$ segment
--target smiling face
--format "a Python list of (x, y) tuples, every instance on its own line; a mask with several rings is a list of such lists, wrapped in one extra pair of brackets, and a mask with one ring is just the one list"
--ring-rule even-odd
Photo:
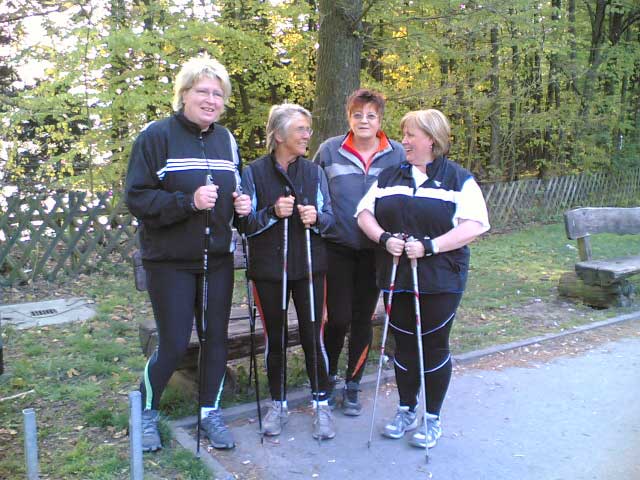
[(208, 129), (210, 125), (218, 120), (224, 110), (224, 92), (220, 80), (216, 78), (204, 77), (193, 84), (194, 85), (183, 93), (184, 113), (185, 117), (196, 124), (203, 130)]
[(288, 126), (284, 138), (276, 133), (277, 144), (276, 151), (276, 155), (286, 157), (293, 160), (299, 156), (305, 155), (308, 147), (312, 132), (310, 119), (301, 114), (295, 114)]
[(357, 140), (367, 140), (376, 137), (381, 125), (381, 117), (375, 104), (373, 103), (366, 103), (366, 104), (354, 106), (349, 115), (349, 126)]
[(416, 125), (412, 122), (408, 122), (403, 129), (403, 135), (402, 142), (406, 155), (407, 161), (411, 164), (417, 166), (423, 166), (434, 160), (434, 156), (432, 150), (434, 142), (432, 138)]

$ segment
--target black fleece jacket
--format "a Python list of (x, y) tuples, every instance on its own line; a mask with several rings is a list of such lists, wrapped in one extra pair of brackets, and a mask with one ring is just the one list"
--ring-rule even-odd
[[(234, 219), (233, 194), (239, 184), (241, 164), (236, 141), (228, 130), (217, 124), (213, 124), (204, 132), (195, 124), (187, 119), (181, 111), (171, 117), (151, 123), (137, 138), (132, 148), (126, 181), (126, 203), (130, 211), (140, 221), (139, 232), (143, 261), (171, 263), (188, 267), (201, 265), (204, 243), (205, 215), (209, 216), (210, 234), (209, 253), (214, 256), (231, 252), (236, 248), (232, 240), (232, 224)], [(208, 173), (219, 188), (216, 206), (210, 211), (196, 211), (193, 204), (193, 194), (200, 186), (205, 185)]]

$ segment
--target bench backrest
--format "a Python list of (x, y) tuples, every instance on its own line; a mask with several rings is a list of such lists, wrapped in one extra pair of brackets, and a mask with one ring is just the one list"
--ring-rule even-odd
[(568, 211), (564, 214), (566, 234), (569, 239), (578, 241), (580, 260), (591, 260), (591, 250), (588, 237), (593, 234), (608, 233), (621, 235), (626, 234), (640, 234), (640, 208), (596, 207), (587, 207), (585, 208), (578, 208)]
[(625, 234), (640, 234), (640, 208), (591, 207), (587, 208), (579, 208), (571, 210), (564, 214), (567, 237), (574, 240), (589, 235), (602, 233)]

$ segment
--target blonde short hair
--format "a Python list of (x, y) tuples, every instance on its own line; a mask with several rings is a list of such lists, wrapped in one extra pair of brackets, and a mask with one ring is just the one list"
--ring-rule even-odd
[(311, 124), (312, 118), (311, 112), (299, 105), (286, 103), (272, 106), (269, 113), (266, 129), (266, 145), (268, 153), (273, 153), (277, 147), (276, 134), (285, 137), (289, 126), (297, 114), (301, 115), (307, 118)]
[(224, 66), (218, 61), (206, 54), (189, 59), (181, 68), (176, 78), (174, 88), (173, 105), (174, 111), (179, 111), (184, 107), (183, 94), (202, 78), (209, 78), (218, 79), (222, 86), (225, 104), (231, 95), (231, 85), (228, 73)]
[(426, 134), (434, 141), (433, 146), (433, 154), (437, 157), (448, 154), (450, 147), (450, 137), (451, 131), (449, 122), (447, 118), (441, 111), (434, 109), (428, 109), (426, 110), (413, 111), (404, 115), (399, 126), (403, 130), (406, 125), (416, 126)]

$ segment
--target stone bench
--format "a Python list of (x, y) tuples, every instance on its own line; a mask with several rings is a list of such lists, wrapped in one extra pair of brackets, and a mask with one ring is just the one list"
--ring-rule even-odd
[(575, 265), (575, 276), (565, 275), (560, 281), (559, 290), (562, 295), (580, 299), (586, 304), (601, 308), (613, 306), (628, 306), (631, 302), (631, 297), (634, 292), (634, 286), (628, 281), (628, 277), (640, 273), (640, 255), (603, 259), (593, 259), (591, 245), (591, 236), (604, 233), (623, 235), (640, 235), (640, 208), (591, 207), (574, 209), (565, 213), (565, 228), (568, 239), (577, 241), (579, 260)]

